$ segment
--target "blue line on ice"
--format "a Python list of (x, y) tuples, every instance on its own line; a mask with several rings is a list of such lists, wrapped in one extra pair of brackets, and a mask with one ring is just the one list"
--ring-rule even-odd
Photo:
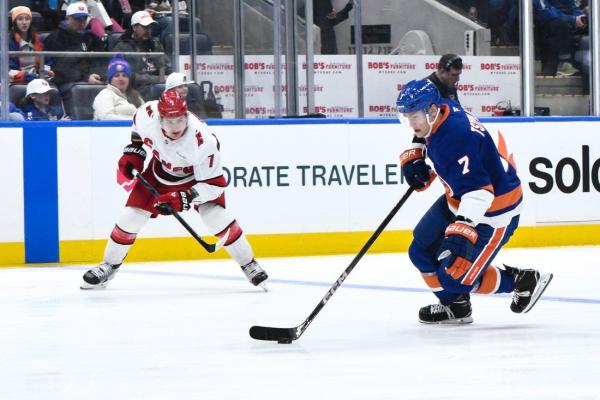
[[(240, 281), (246, 281), (245, 277), (238, 277), (215, 275), (192, 273), (168, 272), (158, 271), (134, 271), (131, 270), (122, 272), (128, 273), (146, 275), (168, 276), (201, 279)], [(430, 291), (424, 288), (414, 288), (394, 286), (354, 284), (344, 282), (344, 288), (383, 291), (406, 292), (420, 292), (429, 293)], [(277, 279), (268, 278), (267, 284), (286, 284), (300, 286), (309, 286), (324, 287), (328, 288), (332, 286), (334, 282), (325, 282), (298, 280)], [(600, 304), (600, 299), (585, 298), (563, 297), (543, 296), (540, 300), (568, 303)], [(512, 294), (497, 294), (498, 297), (512, 297)]]

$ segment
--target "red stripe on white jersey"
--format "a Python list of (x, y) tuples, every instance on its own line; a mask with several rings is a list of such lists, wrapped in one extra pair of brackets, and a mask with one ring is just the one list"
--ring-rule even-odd
[(129, 245), (133, 244), (136, 239), (137, 235), (136, 233), (130, 233), (123, 230), (119, 227), (115, 225), (110, 237), (115, 242), (122, 245)]
[(231, 244), (235, 242), (243, 233), (241, 228), (235, 219), (231, 224), (228, 225), (225, 229), (220, 232), (216, 234), (217, 237), (222, 238), (228, 233), (228, 237), (224, 245), (226, 246)]
[(203, 183), (211, 185), (220, 187), (224, 187), (227, 185), (227, 181), (223, 175), (220, 176), (201, 181)]

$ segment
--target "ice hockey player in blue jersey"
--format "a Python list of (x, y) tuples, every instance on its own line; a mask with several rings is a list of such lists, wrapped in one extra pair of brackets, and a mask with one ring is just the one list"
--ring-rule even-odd
[[(522, 199), (521, 184), (511, 159), (500, 154), (493, 139), (480, 122), (457, 104), (441, 98), (438, 89), (428, 80), (410, 81), (401, 91), (396, 102), (401, 123), (410, 127), (414, 133), (412, 147), (401, 154), (400, 158), (403, 177), (408, 184), (417, 191), (426, 190), (437, 176), (447, 192), (439, 198), (423, 216), (413, 231), (413, 240), (409, 249), (409, 257), (439, 300), (438, 304), (421, 307), (418, 320), (423, 323), (442, 324), (460, 324), (473, 322), (470, 294), (514, 293), (509, 309), (517, 313), (528, 312), (536, 303), (552, 278), (552, 274), (543, 274), (533, 269), (519, 269), (507, 266), (500, 268), (491, 264), (498, 252), (508, 241), (518, 226)], [(433, 168), (425, 161), (426, 157), (430, 160)]]

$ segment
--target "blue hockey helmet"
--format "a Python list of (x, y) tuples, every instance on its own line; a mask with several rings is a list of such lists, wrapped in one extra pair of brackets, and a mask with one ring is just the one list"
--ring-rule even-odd
[(413, 80), (407, 83), (404, 88), (400, 92), (396, 102), (397, 108), (399, 113), (409, 113), (421, 110), (427, 111), (432, 104), (439, 104), (441, 97), (437, 88), (429, 79), (424, 79), (420, 80)]

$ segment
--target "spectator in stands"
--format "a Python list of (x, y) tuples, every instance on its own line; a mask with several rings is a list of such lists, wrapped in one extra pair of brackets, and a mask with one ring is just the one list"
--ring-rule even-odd
[(492, 0), (445, 0), (450, 4), (456, 7), (460, 11), (468, 18), (476, 22), (481, 21), (487, 23), (488, 21), (488, 4)]
[(86, 4), (87, 7), (90, 14), (90, 18), (88, 18), (88, 24), (87, 28), (101, 40), (106, 40), (107, 34), (107, 30), (113, 32), (123, 32), (124, 30), (116, 20), (110, 17), (101, 0), (68, 0), (70, 4), (80, 1)]
[(585, 13), (577, 7), (575, 0), (533, 0), (536, 29), (536, 44), (541, 49), (542, 75), (549, 76), (570, 76), (580, 72), (568, 60), (572, 59), (576, 44), (576, 34), (583, 34), (587, 28)]
[(450, 99), (460, 104), (457, 92), (457, 85), (460, 79), (460, 76), (462, 72), (463, 65), (461, 57), (460, 57), (455, 54), (450, 53), (442, 55), (438, 63), (438, 67), (436, 71), (425, 78), (428, 79), (437, 87), (442, 97)]
[(130, 66), (123, 58), (116, 57), (110, 60), (108, 67), (108, 85), (96, 97), (93, 102), (94, 116), (94, 120), (127, 120), (131, 119), (136, 110), (145, 102), (138, 92), (130, 86), (130, 80), (132, 73)]
[[(44, 47), (39, 35), (32, 26), (32, 14), (30, 8), (23, 6), (17, 6), (10, 10), (10, 18), (11, 24), (9, 38), (9, 51), (43, 51)], [(20, 55), (9, 59), (9, 81), (11, 84), (18, 83), (25, 83), (39, 77), (44, 76), (53, 77), (54, 73), (50, 68), (51, 60), (45, 57), (45, 65), (41, 66), (41, 58), (37, 56)]]
[(518, 0), (489, 0), (489, 25), (491, 32), (493, 45), (515, 45), (518, 41)]
[[(69, 5), (66, 12), (66, 20), (53, 32), (46, 38), (45, 43), (46, 49), (52, 51), (72, 51), (85, 52), (104, 51), (104, 46), (98, 37), (86, 29), (89, 13), (86, 5), (80, 1)], [(55, 57), (54, 64), (55, 82), (65, 101), (69, 100), (69, 91), (73, 84), (79, 82), (85, 82), (98, 84), (102, 83), (101, 75), (105, 70), (106, 60), (70, 56), (68, 57)]]
[[(131, 17), (131, 28), (126, 31), (121, 37), (113, 49), (116, 52), (159, 52), (164, 53), (164, 49), (160, 42), (157, 38), (151, 36), (151, 25), (156, 23), (148, 12), (144, 11), (138, 11)], [(164, 75), (161, 77), (161, 68), (164, 74), (170, 74), (172, 70), (169, 58), (165, 56), (160, 57), (126, 57), (130, 65), (133, 72), (133, 86), (141, 93), (144, 98), (151, 98), (151, 88), (153, 84), (164, 82)]]
[(39, 30), (52, 31), (56, 29), (64, 18), (64, 13), (61, 7), (66, 6), (67, 0), (30, 0), (30, 6), (31, 10), (39, 13), (43, 18), (43, 27)]
[[(166, 1), (160, 1), (152, 0), (146, 3), (147, 5), (145, 11), (149, 12), (157, 24), (153, 26), (152, 34), (159, 38), (163, 47), (167, 46), (168, 35), (174, 33), (173, 26), (172, 6), (170, 2)], [(187, 1), (180, 0), (178, 1), (179, 11), (179, 29), (180, 33), (190, 33)], [(199, 18), (194, 17), (195, 28), (197, 33), (201, 33), (201, 26)]]
[(202, 105), (202, 99), (197, 99), (191, 97), (188, 85), (194, 83), (194, 81), (188, 79), (186, 75), (182, 73), (177, 72), (173, 72), (167, 77), (165, 87), (165, 91), (173, 90), (177, 92), (179, 96), (185, 99), (188, 105), (188, 110), (195, 114), (197, 116), (201, 117), (204, 113)]
[[(24, 121), (24, 115), (22, 111), (18, 108), (11, 102), (9, 100), (9, 116), (8, 120), (11, 121)], [(1, 107), (2, 103), (0, 100), (0, 105)]]
[(70, 120), (70, 119), (64, 112), (61, 106), (54, 106), (50, 105), (50, 92), (58, 90), (50, 86), (48, 82), (42, 79), (35, 79), (27, 84), (26, 96), (21, 105), (21, 108), (25, 116), (25, 119), (29, 121)]
[[(313, 0), (313, 22), (320, 28), (321, 44), (321, 54), (338, 54), (337, 40), (334, 28), (336, 25), (348, 19), (349, 13), (353, 7), (353, 0), (349, 1), (342, 10), (338, 11), (335, 10), (332, 4), (332, 0)], [(305, 16), (305, 4), (300, 4), (298, 11), (299, 15), (303, 17)]]

